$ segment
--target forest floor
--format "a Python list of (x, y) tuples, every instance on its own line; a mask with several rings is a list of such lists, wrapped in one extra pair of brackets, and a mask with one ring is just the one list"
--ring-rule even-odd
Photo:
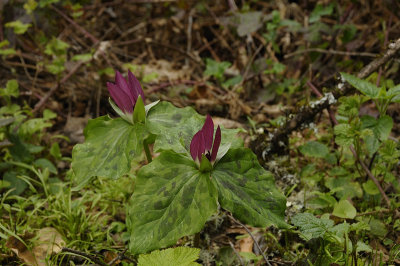
[[(70, 171), (72, 151), (75, 144), (84, 142), (84, 128), (89, 120), (104, 115), (116, 116), (108, 101), (107, 82), (114, 82), (115, 69), (126, 75), (129, 69), (138, 77), (149, 103), (156, 100), (168, 101), (179, 107), (191, 106), (202, 115), (210, 114), (216, 123), (228, 128), (243, 128), (242, 139), (257, 156), (262, 166), (273, 173), (279, 190), (287, 197), (286, 221), (294, 227), (288, 230), (245, 226), (223, 210), (211, 218), (199, 234), (182, 238), (176, 245), (201, 248), (198, 263), (207, 265), (400, 265), (400, 219), (398, 215), (400, 191), (400, 104), (400, 97), (384, 98), (389, 90), (400, 91), (399, 59), (400, 41), (400, 1), (294, 1), (228, 0), (206, 1), (170, 1), (134, 0), (88, 1), (46, 0), (12, 1), (0, 2), (0, 88), (0, 171), (2, 178), (0, 182), (0, 265), (34, 265), (35, 258), (47, 258), (49, 265), (76, 265), (92, 263), (100, 265), (136, 265), (137, 257), (127, 251), (129, 237), (126, 231), (124, 205), (134, 190), (134, 177), (128, 176), (113, 180), (99, 178), (79, 191), (72, 189), (75, 185)], [(383, 89), (375, 96), (369, 96), (366, 85), (358, 80), (346, 85), (340, 73), (347, 73)], [(47, 237), (58, 243), (57, 248), (36, 244)], [(61, 182), (68, 193), (58, 193), (56, 182)]]

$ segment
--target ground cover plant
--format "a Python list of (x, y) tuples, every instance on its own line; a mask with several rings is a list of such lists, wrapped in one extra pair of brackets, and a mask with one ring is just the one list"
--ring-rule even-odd
[(363, 265), (396, 265), (400, 263), (400, 187), (399, 104), (400, 100), (399, 51), (399, 3), (395, 1), (179, 1), (123, 1), (11, 0), (0, 4), (0, 103), (0, 200), (0, 265)]

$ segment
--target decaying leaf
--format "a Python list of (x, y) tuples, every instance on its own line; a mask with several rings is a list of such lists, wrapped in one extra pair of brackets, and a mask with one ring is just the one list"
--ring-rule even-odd
[[(9, 237), (5, 246), (9, 248), (27, 265), (40, 266), (46, 266), (46, 257), (52, 254), (58, 253), (61, 251), (62, 247), (66, 245), (60, 234), (56, 229), (50, 227), (46, 227), (41, 229), (36, 233), (36, 237), (32, 250), (29, 250), (24, 243), (20, 240), (13, 236)], [(20, 239), (24, 240), (28, 240), (32, 238), (32, 235), (26, 236), (26, 235)]]

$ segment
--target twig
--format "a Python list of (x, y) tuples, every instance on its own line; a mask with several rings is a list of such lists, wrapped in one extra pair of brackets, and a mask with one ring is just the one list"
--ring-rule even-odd
[(245, 266), (245, 265), (240, 255), (236, 250), (232, 242), (229, 240), (229, 243), (234, 252), (238, 258), (241, 265), (244, 266)]
[(38, 111), (45, 103), (48, 99), (57, 89), (60, 85), (61, 84), (67, 81), (84, 63), (83, 61), (79, 61), (68, 74), (62, 78), (60, 82), (56, 85), (51, 88), (50, 91), (47, 92), (35, 106), (33, 110), (31, 111), (34, 113)]
[[(282, 143), (286, 143), (290, 133), (302, 127), (302, 125), (313, 121), (316, 115), (320, 113), (324, 109), (330, 106), (332, 103), (328, 98), (320, 101), (312, 107), (308, 106), (301, 108), (299, 112), (291, 115), (291, 118), (286, 121), (284, 125), (279, 128), (273, 133), (271, 139), (270, 137), (266, 143), (264, 135), (260, 135), (252, 145), (255, 152), (261, 155), (265, 161), (268, 155), (282, 151)], [(364, 79), (395, 56), (395, 55), (400, 49), (400, 38), (388, 45), (388, 49), (382, 57), (376, 59), (363, 68), (358, 74), (357, 78)], [(335, 99), (336, 99), (349, 93), (353, 89), (347, 84), (341, 83), (342, 87), (335, 90), (332, 93)]]
[(339, 51), (331, 49), (325, 50), (327, 49), (317, 48), (309, 48), (307, 49), (306, 49), (287, 54), (283, 57), (286, 59), (292, 57), (296, 55), (302, 54), (304, 53), (315, 52), (327, 54), (341, 55), (350, 56), (355, 56), (370, 57), (374, 57), (374, 58), (378, 56), (377, 54), (365, 52), (357, 52), (343, 51)]
[(110, 266), (111, 266), (116, 262), (119, 260), (123, 259), (125, 252), (129, 249), (127, 248), (125, 249), (120, 253), (112, 260), (107, 264)]
[(87, 31), (73, 20), (58, 9), (53, 5), (51, 5), (51, 8), (55, 11), (72, 25), (83, 33), (87, 38), (91, 39), (91, 41), (95, 44), (99, 42), (99, 40)]
[(228, 214), (229, 217), (234, 221), (243, 227), (247, 232), (253, 240), (260, 253), (261, 253), (268, 266), (272, 266), (267, 258), (265, 254), (261, 249), (257, 241), (249, 229), (243, 224), (238, 220), (233, 217), (232, 215)]
[(90, 260), (99, 265), (104, 266), (108, 266), (107, 264), (93, 256), (84, 252), (64, 247), (61, 252), (67, 252), (81, 256), (82, 256)]

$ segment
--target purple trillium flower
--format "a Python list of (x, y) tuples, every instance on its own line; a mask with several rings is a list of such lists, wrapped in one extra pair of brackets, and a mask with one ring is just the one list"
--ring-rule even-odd
[(215, 135), (215, 139), (213, 138), (214, 134), (214, 124), (210, 115), (207, 115), (205, 122), (201, 130), (196, 133), (193, 137), (190, 146), (190, 152), (192, 157), (195, 162), (200, 163), (203, 153), (207, 159), (212, 163), (214, 163), (216, 159), (218, 151), (221, 141), (221, 130), (218, 125)]
[(119, 108), (125, 113), (132, 114), (137, 100), (140, 95), (143, 101), (145, 101), (145, 97), (141, 86), (139, 82), (132, 72), (128, 70), (128, 78), (126, 81), (120, 72), (116, 71), (115, 84), (107, 81), (107, 87), (112, 98)]

